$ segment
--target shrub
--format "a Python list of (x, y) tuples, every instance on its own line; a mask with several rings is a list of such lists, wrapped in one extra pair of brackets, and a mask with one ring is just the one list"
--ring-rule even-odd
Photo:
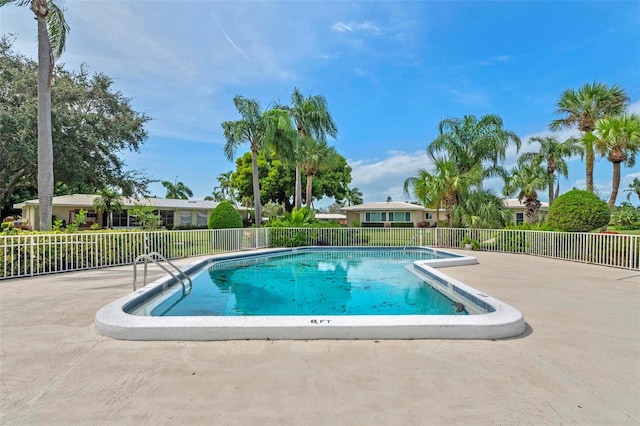
[(610, 212), (607, 203), (599, 198), (594, 194), (587, 191), (574, 189), (562, 195), (555, 200), (550, 209), (547, 220), (550, 225), (557, 229), (568, 232), (586, 232), (607, 225), (610, 218)]
[(392, 222), (390, 226), (392, 228), (413, 228), (414, 226), (415, 225), (411, 222)]
[(499, 251), (509, 252), (522, 253), (526, 252), (527, 245), (526, 240), (526, 232), (514, 230), (509, 232), (500, 232), (496, 239), (496, 244)]
[(615, 207), (615, 208), (611, 215), (610, 224), (622, 230), (629, 229), (640, 229), (640, 207), (634, 207), (629, 202), (624, 202), (619, 206)]
[(212, 212), (209, 218), (208, 225), (209, 229), (220, 229), (243, 228), (243, 222), (239, 213), (231, 203), (227, 201), (222, 201)]

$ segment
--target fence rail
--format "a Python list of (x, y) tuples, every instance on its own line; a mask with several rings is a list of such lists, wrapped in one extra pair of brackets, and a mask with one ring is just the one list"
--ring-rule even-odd
[(157, 252), (169, 259), (206, 255), (218, 253), (269, 247), (269, 229), (233, 229), (227, 230), (148, 231), (60, 234), (29, 234), (9, 236), (0, 236), (0, 279), (12, 278), (59, 272), (132, 264), (138, 255), (153, 252)]
[(594, 233), (567, 233), (542, 231), (434, 228), (269, 228), (252, 229), (226, 230), (149, 231), (61, 234), (30, 234), (10, 236), (0, 236), (0, 279), (13, 278), (50, 273), (132, 264), (138, 255), (151, 252), (157, 252), (169, 259), (198, 256), (257, 248), (274, 247), (289, 247), (313, 245), (328, 246), (391, 246), (395, 247), (428, 246), (446, 248), (460, 248), (464, 237), (477, 241), (480, 250), (519, 253), (635, 270), (640, 270), (640, 236), (634, 235)]

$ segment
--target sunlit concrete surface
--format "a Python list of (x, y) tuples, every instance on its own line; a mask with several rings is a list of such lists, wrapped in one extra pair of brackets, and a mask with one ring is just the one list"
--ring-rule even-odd
[[(345, 425), (506, 424), (521, 425), (558, 424), (631, 425), (640, 423), (640, 277), (637, 272), (512, 254), (474, 252), (479, 265), (446, 268), (446, 273), (521, 310), (527, 323), (527, 332), (516, 338), (494, 341), (472, 340), (374, 340), (155, 342), (113, 340), (95, 333), (94, 322), (96, 312), (108, 303), (131, 292), (132, 267), (124, 267), (0, 281), (0, 424), (31, 425), (169, 424), (178, 425), (256, 424)], [(162, 271), (152, 270), (150, 279), (160, 278)], [(195, 259), (183, 259), (179, 264), (189, 264)]]

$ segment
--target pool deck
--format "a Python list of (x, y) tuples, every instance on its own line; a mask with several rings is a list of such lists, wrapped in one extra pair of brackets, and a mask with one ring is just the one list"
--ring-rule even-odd
[[(149, 424), (200, 425), (365, 425), (486, 424), (517, 425), (562, 424), (627, 425), (640, 424), (640, 272), (512, 254), (475, 252), (480, 264), (440, 270), (521, 310), (527, 323), (527, 332), (516, 338), (495, 341), (471, 340), (369, 340), (172, 342), (119, 341), (96, 334), (94, 327), (95, 314), (101, 307), (131, 292), (131, 266), (0, 281), (0, 425), (46, 424), (53, 425)], [(149, 277), (158, 279), (163, 272), (153, 269)], [(195, 259), (182, 259), (178, 264), (189, 264)]]

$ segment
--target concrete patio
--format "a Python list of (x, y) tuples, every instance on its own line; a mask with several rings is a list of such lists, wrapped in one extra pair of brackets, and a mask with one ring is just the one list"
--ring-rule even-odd
[[(192, 425), (243, 424), (302, 425), (549, 424), (640, 425), (640, 277), (639, 272), (518, 255), (477, 252), (480, 265), (448, 268), (444, 272), (521, 310), (527, 322), (527, 332), (517, 338), (494, 341), (457, 341), (453, 340), (149, 342), (118, 341), (96, 334), (93, 320), (98, 309), (131, 291), (132, 267), (124, 267), (0, 281), (0, 424), (93, 425), (107, 424)], [(153, 270), (152, 278), (160, 277), (161, 271)], [(190, 263), (195, 259), (184, 259), (177, 263)]]

